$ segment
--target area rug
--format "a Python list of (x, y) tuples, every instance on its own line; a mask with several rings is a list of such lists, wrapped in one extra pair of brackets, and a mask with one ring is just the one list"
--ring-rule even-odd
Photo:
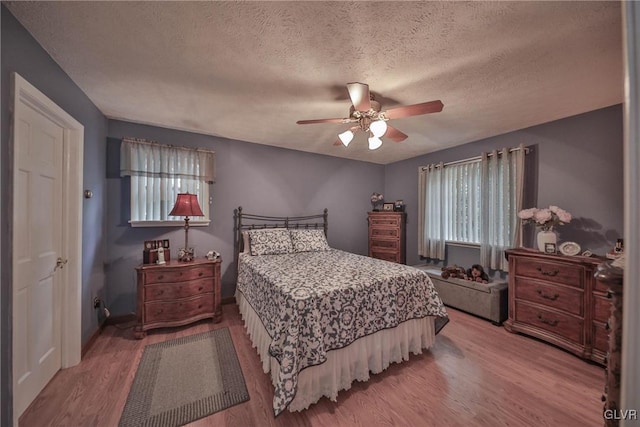
[(228, 327), (194, 335), (180, 338), (146, 346), (140, 362), (119, 423), (119, 427), (150, 426), (159, 427), (180, 426), (248, 400), (249, 396)]

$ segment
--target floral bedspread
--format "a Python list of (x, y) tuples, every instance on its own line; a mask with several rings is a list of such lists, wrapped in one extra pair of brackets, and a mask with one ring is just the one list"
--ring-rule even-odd
[(415, 268), (333, 249), (328, 251), (306, 252), (258, 256), (240, 255), (237, 288), (259, 316), (271, 338), (270, 353), (280, 364), (280, 374), (275, 389), (273, 408), (276, 416), (285, 410), (296, 394), (298, 373), (304, 368), (325, 362), (327, 351), (344, 347), (359, 338), (387, 328), (392, 328), (407, 320), (436, 315), (436, 333), (448, 322), (446, 310), (427, 273)]

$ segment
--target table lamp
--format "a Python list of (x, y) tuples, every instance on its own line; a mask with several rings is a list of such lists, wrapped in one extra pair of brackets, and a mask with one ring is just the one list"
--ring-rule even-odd
[(197, 199), (197, 195), (192, 194), (188, 193), (179, 193), (174, 206), (169, 215), (172, 216), (184, 216), (185, 223), (184, 227), (185, 231), (185, 243), (184, 248), (181, 248), (178, 253), (178, 260), (186, 262), (194, 260), (194, 252), (193, 248), (189, 248), (188, 243), (189, 216), (204, 216)]

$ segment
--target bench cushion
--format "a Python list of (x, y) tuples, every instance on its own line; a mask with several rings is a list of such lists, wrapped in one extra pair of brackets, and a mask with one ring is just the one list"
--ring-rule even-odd
[(442, 279), (441, 270), (422, 265), (416, 267), (426, 272), (430, 277), (438, 293), (445, 304), (452, 307), (468, 312), (492, 321), (495, 324), (499, 324), (507, 318), (508, 301), (507, 297), (508, 285), (506, 281), (495, 281), (485, 284), (457, 278)]

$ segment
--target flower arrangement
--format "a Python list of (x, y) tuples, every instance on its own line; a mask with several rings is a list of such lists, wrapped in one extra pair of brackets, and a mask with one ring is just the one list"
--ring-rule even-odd
[(570, 222), (573, 216), (568, 212), (556, 206), (553, 205), (548, 208), (531, 208), (522, 210), (516, 215), (522, 219), (524, 224), (532, 223), (539, 227), (545, 231), (549, 231), (553, 230), (553, 227), (557, 225), (562, 225)]
[(384, 199), (382, 194), (375, 192), (371, 195), (371, 202), (373, 210), (375, 210), (377, 206), (381, 205), (383, 203)]

